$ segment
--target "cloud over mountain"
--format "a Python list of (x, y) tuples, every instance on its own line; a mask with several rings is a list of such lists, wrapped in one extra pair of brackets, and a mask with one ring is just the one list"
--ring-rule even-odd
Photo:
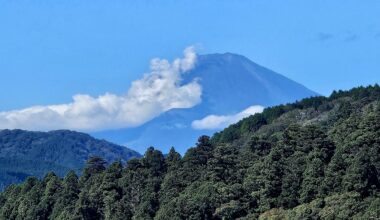
[(171, 64), (168, 60), (155, 58), (151, 60), (150, 68), (150, 72), (144, 75), (142, 79), (134, 81), (128, 91), (125, 95), (117, 95), (109, 93), (95, 97), (84, 94), (80, 94), (74, 95), (71, 103), (55, 105), (41, 106), (34, 106), (24, 109), (0, 112), (0, 129), (13, 129), (18, 128), (23, 129), (36, 130), (70, 129), (82, 131), (99, 131), (99, 130), (138, 126), (148, 121), (164, 112), (174, 108), (190, 108), (197, 104), (201, 101), (202, 88), (198, 82), (194, 80), (186, 84), (181, 84), (182, 80), (182, 74), (190, 70), (194, 67), (197, 58), (193, 47), (189, 47), (184, 50), (184, 57), (175, 59)]
[(261, 113), (263, 111), (264, 107), (259, 105), (254, 105), (236, 114), (230, 115), (210, 115), (203, 118), (199, 120), (195, 120), (192, 122), (192, 126), (194, 129), (201, 130), (208, 130), (221, 129), (239, 121), (244, 118), (257, 113)]

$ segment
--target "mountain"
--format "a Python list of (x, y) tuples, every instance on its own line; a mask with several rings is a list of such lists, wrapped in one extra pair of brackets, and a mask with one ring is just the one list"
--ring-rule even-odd
[(66, 174), (69, 170), (74, 170), (78, 172), (82, 169), (86, 160), (91, 156), (101, 156), (108, 162), (119, 160), (126, 162), (128, 159), (141, 156), (138, 153), (125, 147), (121, 146), (102, 140), (98, 140), (86, 134), (77, 132), (62, 130), (47, 132), (34, 132), (19, 130), (0, 130), (0, 189), (12, 183), (23, 181), (28, 176), (34, 176), (43, 177), (48, 171), (53, 171), (62, 176)]
[(93, 133), (95, 137), (107, 139), (117, 143), (124, 144), (143, 153), (148, 146), (154, 146), (167, 152), (171, 146), (175, 146), (182, 154), (187, 149), (195, 144), (192, 142), (200, 135), (205, 134), (210, 135), (222, 128), (218, 128), (205, 130), (197, 130), (191, 127), (193, 121), (198, 120), (210, 115), (226, 115), (235, 114), (253, 105), (270, 106), (292, 102), (307, 97), (319, 95), (318, 94), (295, 82), (277, 73), (259, 65), (240, 55), (229, 53), (221, 54), (199, 55), (197, 61), (195, 68), (183, 75), (183, 83), (187, 83), (197, 78), (202, 88), (202, 102), (194, 107), (187, 109), (174, 109), (167, 112), (140, 127), (107, 131), (103, 132)]
[(43, 179), (29, 178), (22, 184), (12, 186), (0, 195), (0, 219), (145, 219), (149, 220), (184, 219), (238, 219), (242, 220), (259, 219), (380, 219), (380, 86), (372, 86), (355, 88), (349, 91), (334, 92), (330, 97), (319, 97), (307, 98), (294, 103), (267, 108), (261, 113), (248, 117), (216, 134), (211, 138), (201, 135), (195, 148), (190, 148), (183, 157), (172, 148), (166, 157), (159, 151), (149, 147), (143, 158), (129, 160), (124, 168), (119, 161), (104, 167), (104, 161), (98, 158), (88, 161), (81, 177), (70, 172), (63, 180), (52, 173)]

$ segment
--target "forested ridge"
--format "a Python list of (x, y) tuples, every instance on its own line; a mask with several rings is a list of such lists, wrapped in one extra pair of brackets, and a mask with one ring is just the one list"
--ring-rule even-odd
[(329, 97), (316, 97), (304, 99), (295, 103), (268, 108), (262, 113), (251, 116), (229, 127), (210, 138), (206, 136), (200, 137), (195, 147), (189, 149), (183, 157), (172, 148), (166, 156), (152, 147), (147, 150), (143, 158), (129, 160), (126, 165), (119, 162), (108, 164), (100, 157), (91, 157), (79, 178), (74, 172), (70, 172), (62, 179), (51, 172), (40, 180), (31, 176), (21, 184), (9, 186), (0, 196), (0, 219), (186, 219), (380, 219), (380, 86), (356, 87), (349, 91), (336, 91)]
[(121, 146), (102, 140), (96, 139), (87, 134), (66, 130), (59, 130), (47, 132), (40, 132), (20, 130), (0, 130), (0, 191), (10, 184), (22, 182), (29, 176), (35, 176), (41, 178), (45, 176), (49, 171), (53, 171), (59, 176), (63, 176), (71, 170), (75, 170), (78, 174), (89, 157), (94, 155), (103, 157), (108, 162), (112, 162), (119, 159), (125, 161), (134, 157), (142, 157), (139, 153), (125, 147)]

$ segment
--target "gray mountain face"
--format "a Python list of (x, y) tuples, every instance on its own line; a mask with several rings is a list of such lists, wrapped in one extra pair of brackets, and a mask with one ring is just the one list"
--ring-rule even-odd
[(292, 102), (307, 97), (319, 95), (298, 83), (253, 62), (243, 56), (229, 53), (223, 54), (199, 55), (195, 68), (183, 75), (183, 83), (187, 83), (197, 78), (202, 87), (202, 102), (192, 108), (186, 109), (173, 109), (160, 115), (160, 116), (145, 124), (136, 128), (120, 129), (111, 131), (99, 132), (92, 135), (123, 144), (142, 152), (149, 146), (153, 146), (165, 152), (172, 146), (182, 153), (194, 144), (198, 136), (205, 134), (210, 135), (219, 130), (196, 130), (191, 127), (191, 123), (212, 114), (219, 115), (224, 115), (235, 114), (252, 105), (270, 106)]

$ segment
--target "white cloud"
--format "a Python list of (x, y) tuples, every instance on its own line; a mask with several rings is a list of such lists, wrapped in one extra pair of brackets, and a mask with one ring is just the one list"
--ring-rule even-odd
[(142, 79), (134, 81), (126, 94), (120, 96), (109, 93), (96, 97), (83, 94), (74, 95), (71, 103), (57, 105), (41, 106), (33, 106), (25, 109), (0, 112), (0, 129), (13, 129), (18, 128), (23, 129), (36, 130), (70, 129), (82, 131), (95, 131), (109, 129), (138, 126), (148, 121), (164, 112), (174, 108), (190, 108), (197, 104), (201, 101), (201, 97), (202, 89), (196, 80), (184, 85), (181, 84), (181, 75), (194, 67), (197, 58), (193, 47), (189, 47), (184, 50), (184, 57), (176, 59), (171, 63), (168, 60), (155, 58), (151, 60), (150, 73), (144, 75)]
[(207, 116), (202, 119), (193, 121), (191, 126), (195, 129), (200, 130), (206, 129), (207, 130), (221, 129), (239, 121), (244, 118), (257, 113), (261, 113), (263, 111), (264, 107), (259, 105), (253, 105), (255, 106), (251, 106), (243, 111), (233, 115), (211, 115)]

